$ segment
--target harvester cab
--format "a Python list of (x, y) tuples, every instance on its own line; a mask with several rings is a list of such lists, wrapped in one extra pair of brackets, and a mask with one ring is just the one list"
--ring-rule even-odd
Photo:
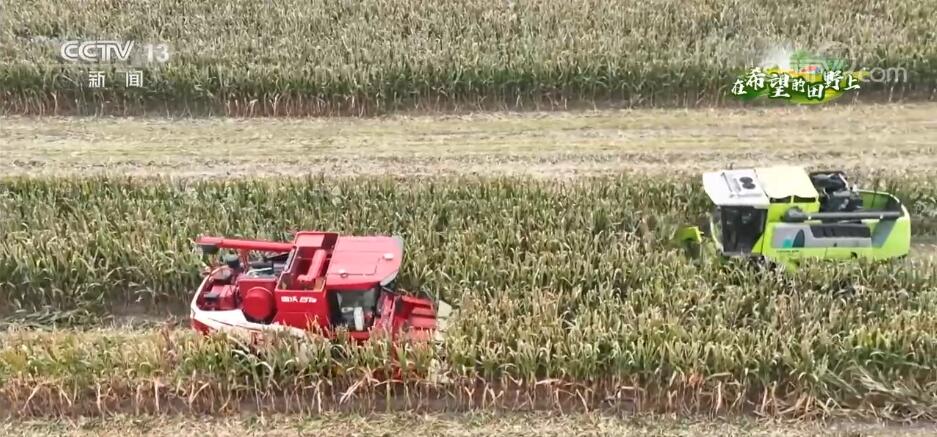
[(801, 167), (780, 166), (765, 168), (725, 170), (703, 174), (703, 187), (714, 207), (706, 225), (680, 228), (674, 236), (674, 241), (696, 254), (707, 241), (724, 257), (752, 257), (792, 267), (805, 259), (855, 259), (860, 258), (880, 260), (904, 257), (910, 251), (910, 219), (908, 211), (896, 197), (886, 192), (859, 189), (852, 185), (842, 171), (822, 171), (809, 173)]
[(439, 339), (451, 307), (444, 303), (398, 293), (395, 285), (403, 254), (403, 241), (398, 237), (376, 236), (343, 236), (330, 232), (304, 231), (296, 234), (292, 243), (201, 237), (196, 242), (207, 256), (216, 257), (222, 248), (234, 252), (221, 257), (221, 262), (212, 262), (191, 302), (191, 321), (194, 328), (203, 332), (222, 331), (251, 334), (266, 331), (284, 331), (303, 336), (310, 330), (316, 330), (330, 337), (341, 328), (356, 340), (367, 340), (373, 333), (381, 332), (395, 338), (405, 332), (409, 339), (423, 340), (432, 338)]

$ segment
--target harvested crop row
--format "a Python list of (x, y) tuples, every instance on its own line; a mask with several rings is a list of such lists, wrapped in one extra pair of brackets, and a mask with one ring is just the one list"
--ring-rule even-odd
[(2, 175), (87, 175), (91, 174), (160, 175), (179, 177), (332, 175), (527, 175), (556, 179), (637, 171), (655, 175), (712, 170), (729, 166), (744, 167), (790, 163), (820, 169), (835, 165), (851, 174), (901, 170), (919, 176), (937, 173), (937, 103), (914, 105), (825, 105), (819, 108), (791, 107), (760, 110), (650, 110), (508, 113), (480, 113), (467, 116), (395, 116), (378, 118), (260, 119), (193, 118), (187, 119), (136, 118), (0, 117), (0, 141), (7, 146), (0, 167)]
[[(904, 68), (908, 76), (896, 82), (867, 85), (886, 98), (930, 98), (937, 84), (933, 0), (901, 1), (887, 6), (874, 2), (815, 1), (793, 5), (756, 2), (671, 1), (637, 2), (540, 0), (507, 2), (488, 0), (440, 3), (422, 0), (386, 0), (359, 2), (293, 0), (275, 3), (190, 1), (182, 3), (152, 0), (121, 6), (98, 2), (44, 0), (7, 4), (0, 19), (0, 88), (4, 110), (19, 113), (209, 112), (236, 115), (364, 114), (399, 109), (445, 109), (461, 107), (559, 108), (612, 100), (629, 105), (694, 105), (704, 102), (721, 102), (734, 74), (786, 46), (792, 49), (825, 50), (857, 67)], [(121, 65), (95, 66), (106, 74), (110, 85), (102, 89), (87, 88), (87, 66), (63, 66), (59, 54), (61, 43), (69, 39), (135, 41), (142, 56), (147, 56), (143, 44), (168, 44), (169, 62), (144, 66), (143, 88), (125, 88)]]

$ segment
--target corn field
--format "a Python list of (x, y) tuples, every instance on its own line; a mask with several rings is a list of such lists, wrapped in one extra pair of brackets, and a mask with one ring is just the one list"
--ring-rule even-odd
[[(234, 411), (242, 407), (309, 412), (329, 410), (509, 408), (597, 409), (686, 412), (755, 412), (795, 417), (852, 414), (908, 418), (937, 416), (937, 264), (917, 258), (896, 264), (814, 264), (794, 273), (761, 270), (740, 264), (692, 263), (666, 244), (675, 228), (704, 214), (707, 203), (694, 175), (649, 178), (635, 174), (567, 181), (514, 178), (441, 177), (417, 179), (379, 177), (206, 180), (118, 178), (5, 178), (0, 186), (0, 304), (5, 315), (21, 320), (0, 333), (0, 403), (16, 414), (194, 411)], [(442, 346), (390, 345), (378, 340), (361, 347), (313, 339), (305, 342), (275, 338), (258, 354), (247, 353), (225, 340), (199, 339), (185, 329), (69, 330), (67, 324), (104, 325), (102, 316), (139, 301), (153, 312), (184, 306), (199, 278), (200, 259), (190, 240), (201, 233), (285, 240), (291, 231), (306, 229), (402, 235), (406, 241), (402, 289), (427, 291), (458, 309)], [(937, 237), (937, 188), (932, 179), (892, 174), (874, 184), (901, 197), (913, 213), (914, 239)], [(403, 362), (404, 374), (388, 382), (372, 376), (390, 366), (392, 355)], [(29, 322), (44, 329), (21, 330)]]
[[(932, 99), (937, 88), (937, 20), (935, 0), (904, 0), (890, 3), (834, 0), (765, 3), (752, 0), (714, 1), (480, 0), (445, 2), (418, 0), (231, 2), (147, 0), (125, 5), (103, 0), (34, 1), (4, 3), (0, 22), (0, 108), (10, 114), (176, 114), (276, 115), (373, 114), (399, 110), (440, 110), (489, 108), (550, 109), (600, 105), (647, 106), (688, 106), (730, 103), (725, 96), (732, 79), (745, 68), (783, 49), (818, 51), (841, 58), (858, 68), (904, 68), (907, 81), (866, 84), (859, 95), (862, 100), (901, 100)], [(142, 88), (127, 87), (122, 80), (127, 64), (72, 65), (59, 58), (60, 45), (67, 40), (111, 40), (136, 42), (136, 60), (146, 44), (167, 44), (168, 62), (130, 63), (144, 73)], [(105, 88), (89, 88), (87, 73), (100, 70), (107, 75)]]

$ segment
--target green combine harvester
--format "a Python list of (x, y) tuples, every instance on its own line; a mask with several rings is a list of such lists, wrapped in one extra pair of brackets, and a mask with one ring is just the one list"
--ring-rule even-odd
[(808, 172), (801, 167), (782, 167), (725, 170), (703, 174), (703, 187), (715, 208), (706, 225), (680, 228), (673, 239), (695, 256), (700, 256), (704, 241), (711, 242), (724, 257), (744, 257), (758, 259), (792, 268), (807, 259), (860, 259), (883, 260), (905, 257), (910, 251), (911, 226), (909, 213), (899, 199), (889, 193), (858, 189), (852, 186), (841, 171)]

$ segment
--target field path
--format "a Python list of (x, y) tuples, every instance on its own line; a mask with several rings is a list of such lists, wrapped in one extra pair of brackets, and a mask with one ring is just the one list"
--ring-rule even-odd
[(83, 418), (57, 421), (24, 421), (0, 423), (0, 430), (17, 435), (81, 435), (120, 436), (142, 435), (157, 436), (200, 435), (225, 436), (266, 435), (281, 436), (314, 435), (396, 435), (451, 436), (526, 435), (551, 436), (592, 435), (738, 437), (798, 436), (898, 436), (903, 437), (933, 435), (935, 428), (930, 424), (903, 425), (841, 422), (827, 423), (760, 421), (742, 418), (726, 419), (675, 419), (652, 416), (615, 417), (583, 414), (558, 415), (539, 413), (466, 414), (410, 414), (378, 414), (367, 416), (325, 414), (318, 417), (279, 415), (252, 417), (227, 417), (139, 416), (98, 419)]
[(9, 175), (118, 173), (135, 175), (208, 176), (261, 176), (311, 174), (349, 175), (354, 174), (431, 175), (439, 174), (524, 175), (557, 178), (627, 171), (659, 173), (786, 162), (793, 164), (868, 170), (906, 169), (914, 173), (937, 169), (937, 104), (916, 104), (745, 109), (637, 110), (548, 113), (507, 113), (458, 116), (400, 116), (360, 119), (274, 119), (48, 118), (0, 117), (0, 145), (5, 159), (0, 160), (0, 174)]

